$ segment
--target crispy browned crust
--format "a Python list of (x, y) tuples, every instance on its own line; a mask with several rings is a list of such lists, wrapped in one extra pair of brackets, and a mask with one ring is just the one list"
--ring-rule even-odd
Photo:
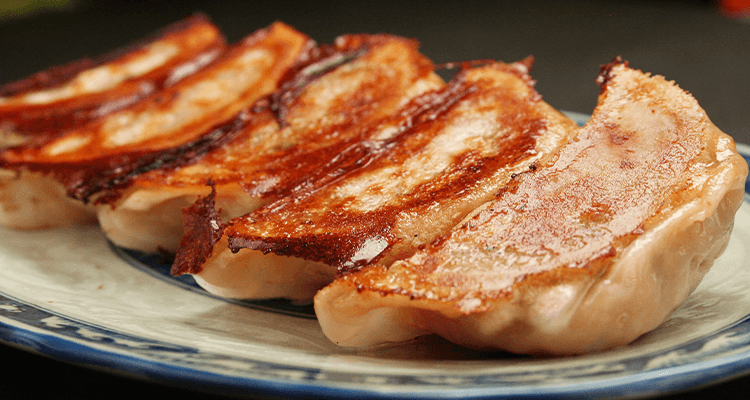
[[(694, 100), (687, 94), (677, 96), (680, 90), (660, 77), (644, 78), (645, 74), (629, 69), (627, 63), (617, 60), (604, 69), (600, 83), (604, 90), (599, 100), (600, 106), (577, 139), (566, 146), (552, 163), (516, 176), (494, 201), (461, 227), (438, 239), (412, 259), (398, 264), (398, 268), (372, 268), (346, 278), (357, 282), (358, 290), (371, 290), (384, 295), (395, 294), (450, 303), (466, 314), (486, 310), (491, 301), (511, 298), (516, 292), (550, 287), (581, 279), (593, 279), (601, 276), (644, 231), (666, 219), (670, 211), (690, 202), (703, 188), (695, 183), (706, 179), (723, 165), (712, 152), (717, 140), (726, 141), (726, 136), (714, 127)], [(663, 126), (642, 125), (657, 130), (651, 135), (634, 129), (632, 124), (644, 124), (643, 119), (660, 113), (670, 120)], [(586, 156), (590, 160), (595, 157), (593, 148), (606, 161), (602, 166), (570, 176), (582, 166), (575, 161)], [(634, 116), (623, 112), (631, 105), (642, 107), (645, 114)], [(463, 307), (460, 300), (468, 295), (476, 300), (472, 308)], [(460, 265), (464, 262), (472, 262), (471, 273)], [(676, 104), (667, 106), (661, 97), (669, 98)], [(640, 156), (638, 151), (647, 151), (656, 155)], [(612, 82), (618, 78), (623, 81), (613, 88)], [(493, 290), (484, 289), (492, 281)], [(650, 92), (672, 91), (656, 95)], [(693, 165), (706, 165), (702, 169)]]
[[(264, 81), (244, 88), (240, 98), (235, 103), (222, 105), (221, 109), (213, 111), (167, 135), (162, 134), (132, 143), (109, 145), (111, 132), (103, 124), (115, 124), (116, 120), (98, 121), (78, 129), (67, 131), (65, 137), (39, 147), (12, 149), (3, 153), (4, 160), (52, 163), (94, 159), (99, 155), (104, 158), (123, 152), (144, 150), (149, 151), (178, 146), (204, 133), (207, 129), (216, 124), (230, 119), (262, 97), (277, 89), (287, 71), (308, 53), (314, 42), (305, 35), (282, 23), (275, 23), (269, 27), (256, 31), (228, 48), (216, 57), (211, 59), (210, 64), (185, 78), (177, 84), (159, 91), (127, 108), (128, 112), (138, 116), (171, 111), (173, 106), (178, 103), (184, 92), (201, 89), (208, 90), (202, 87), (202, 83), (210, 83), (223, 73), (239, 70), (238, 63), (242, 63), (243, 57), (253, 50), (267, 51), (272, 64), (260, 72), (264, 74)], [(66, 138), (77, 135), (84, 135), (88, 137), (87, 143), (73, 151), (65, 151), (60, 154), (49, 154), (49, 149)], [(271, 82), (270, 88), (262, 88)], [(233, 111), (227, 115), (227, 109)]]
[[(239, 183), (250, 195), (268, 199), (278, 199), (308, 181), (318, 180), (331, 172), (330, 162), (346, 150), (367, 138), (382, 124), (390, 122), (392, 116), (382, 110), (398, 109), (394, 104), (408, 98), (406, 92), (418, 81), (434, 81), (432, 63), (417, 51), (418, 42), (389, 35), (350, 35), (338, 38), (333, 46), (323, 46), (303, 65), (293, 70), (277, 92), (259, 102), (252, 110), (258, 122), (246, 126), (241, 134), (224, 148), (206, 155), (200, 165), (223, 172), (210, 174), (217, 184)], [(338, 95), (324, 106), (312, 105), (318, 93), (308, 92), (303, 100), (298, 99), (308, 85), (342, 66), (357, 60), (364, 60), (365, 66), (356, 67), (342, 72), (343, 80), (348, 79), (346, 74), (373, 70), (374, 66), (389, 73), (380, 72), (361, 84), (357, 92)], [(207, 178), (202, 175), (180, 175), (161, 168), (139, 178), (138, 183), (149, 187), (199, 185)], [(297, 126), (290, 127), (287, 121), (291, 108), (312, 109), (325, 112), (326, 122), (315, 120), (298, 122)], [(270, 127), (274, 135), (285, 138), (270, 145), (264, 142), (256, 145), (258, 130), (269, 128), (268, 121), (276, 119), (277, 124)], [(404, 62), (394, 65), (381, 61), (385, 57), (398, 59)], [(297, 118), (304, 118), (307, 111), (301, 111)], [(393, 55), (386, 49), (396, 48)], [(328, 93), (320, 93), (324, 98)]]
[(233, 120), (219, 124), (203, 135), (182, 145), (153, 152), (127, 152), (113, 156), (78, 162), (48, 163), (4, 163), (3, 168), (40, 172), (53, 177), (65, 187), (69, 196), (87, 203), (95, 197), (94, 204), (114, 204), (120, 197), (122, 193), (137, 176), (157, 168), (171, 169), (190, 164), (208, 152), (227, 143), (238, 134), (251, 117), (246, 114), (242, 114)]
[(103, 61), (89, 58), (77, 59), (66, 64), (57, 66), (53, 66), (46, 70), (38, 72), (30, 76), (14, 82), (10, 82), (0, 86), (0, 96), (7, 97), (14, 96), (37, 90), (51, 88), (67, 82), (83, 71), (102, 64)]
[(600, 66), (600, 73), (596, 80), (601, 89), (601, 93), (604, 93), (608, 84), (613, 77), (613, 69), (617, 66), (621, 64), (626, 67), (630, 64), (627, 61), (623, 60), (621, 56), (616, 56), (610, 63), (606, 64)]
[(378, 44), (385, 37), (359, 35), (361, 36), (349, 36), (340, 38), (336, 45), (312, 46), (296, 66), (290, 69), (285, 75), (279, 89), (260, 102), (254, 107), (255, 112), (265, 108), (271, 110), (276, 116), (280, 128), (287, 126), (286, 119), (289, 112), (289, 108), (297, 97), (301, 94), (310, 83), (336, 68), (349, 62), (366, 53), (371, 46)]
[(10, 98), (36, 91), (55, 88), (67, 83), (84, 71), (104, 65), (118, 66), (126, 63), (146, 50), (155, 43), (166, 43), (178, 45), (180, 53), (166, 63), (147, 73), (129, 79), (110, 89), (100, 92), (84, 94), (44, 104), (17, 104), (0, 106), (0, 129), (34, 137), (28, 145), (40, 145), (68, 129), (79, 126), (136, 103), (150, 95), (174, 84), (188, 75), (180, 75), (178, 80), (173, 73), (179, 68), (192, 64), (204, 63), (207, 55), (221, 51), (225, 45), (225, 39), (217, 27), (204, 14), (196, 14), (167, 27), (141, 40), (97, 58), (86, 58), (50, 68), (21, 80), (0, 86), (0, 96)]
[[(86, 202), (96, 197), (96, 204), (113, 204), (135, 177), (155, 169), (173, 169), (193, 162), (211, 150), (225, 144), (236, 135), (271, 103), (262, 97), (259, 101), (256, 96), (254, 102), (233, 118), (224, 121), (221, 113), (209, 114), (199, 121), (175, 134), (150, 140), (146, 146), (139, 145), (108, 149), (102, 144), (106, 137), (95, 136), (91, 143), (79, 151), (65, 155), (63, 161), (46, 155), (40, 149), (25, 147), (9, 149), (0, 154), (0, 165), (7, 169), (36, 171), (55, 177), (66, 189), (70, 196)], [(282, 28), (287, 32), (294, 32), (293, 38), (266, 41), (270, 28), (257, 31), (224, 53), (207, 68), (186, 79), (183, 85), (200, 84), (204, 74), (211, 76), (214, 67), (219, 68), (236, 57), (240, 57), (246, 49), (261, 46), (276, 55), (274, 76), (268, 76), (267, 80), (275, 79), (280, 84), (291, 79), (283, 72), (295, 65), (313, 63), (316, 59), (310, 55), (314, 47), (311, 39), (289, 28)], [(171, 100), (170, 96), (179, 96), (179, 85), (168, 91), (161, 92), (133, 106), (146, 112), (151, 108), (158, 108)], [(192, 133), (194, 126), (211, 124), (215, 126), (196, 135)], [(104, 156), (90, 157), (99, 152), (105, 152)], [(303, 42), (303, 46), (297, 46), (299, 41)], [(257, 94), (267, 96), (269, 92)]]
[(689, 296), (727, 245), (735, 215), (741, 204), (748, 165), (737, 152), (731, 138), (716, 128), (693, 98), (670, 81), (627, 68), (627, 64), (618, 60), (602, 69), (600, 102), (587, 124), (554, 157), (527, 172), (516, 175), (509, 185), (470, 219), (406, 259), (390, 264), (376, 264), (343, 274), (316, 295), (315, 310), (325, 335), (343, 346), (370, 346), (435, 333), (453, 342), (481, 349), (497, 349), (526, 354), (572, 355), (602, 350), (629, 343), (662, 323)]
[(212, 188), (211, 193), (205, 197), (201, 197), (191, 206), (183, 210), (185, 233), (180, 243), (179, 249), (171, 270), (171, 274), (177, 276), (187, 273), (192, 274), (200, 272), (203, 264), (212, 254), (214, 245), (219, 241), (223, 234), (225, 226), (221, 219), (221, 210), (215, 210), (216, 187), (214, 181), (209, 181), (208, 185)]
[(204, 25), (213, 25), (209, 17), (201, 13), (196, 13), (132, 43), (95, 58), (84, 58), (70, 62), (64, 65), (54, 66), (17, 81), (3, 84), (0, 88), (0, 96), (8, 97), (43, 89), (51, 88), (66, 83), (79, 73), (87, 69), (124, 58), (150, 44), (174, 36), (176, 40), (183, 34), (188, 33), (196, 27)]
[[(260, 125), (268, 119), (268, 113), (272, 113), (278, 121), (280, 126), (284, 126), (288, 108), (309, 83), (338, 67), (355, 59), (360, 55), (367, 51), (367, 47), (373, 43), (357, 40), (358, 47), (351, 46), (353, 41), (347, 41), (345, 46), (339, 48), (310, 46), (293, 68), (288, 71), (281, 80), (279, 89), (257, 101), (241, 113), (233, 120), (221, 123), (196, 139), (182, 145), (155, 152), (137, 152), (123, 154), (101, 160), (56, 165), (51, 171), (59, 181), (63, 182), (71, 196), (86, 201), (96, 194), (96, 204), (114, 204), (123, 192), (136, 177), (153, 170), (169, 171), (193, 163), (204, 155), (227, 144), (253, 127)], [(27, 164), (27, 168), (34, 169), (36, 165)], [(50, 164), (44, 164), (38, 167), (45, 168)]]
[[(391, 208), (375, 214), (354, 215), (334, 212), (328, 214), (326, 220), (314, 222), (315, 226), (323, 225), (330, 228), (326, 233), (297, 236), (278, 235), (262, 237), (244, 234), (244, 223), (235, 220), (228, 238), (230, 248), (236, 252), (243, 248), (248, 248), (278, 255), (299, 257), (336, 266), (346, 265), (351, 268), (359, 267), (375, 259), (351, 261), (353, 254), (368, 238), (380, 235), (390, 243), (383, 251), (391, 247), (397, 239), (388, 233), (395, 221), (397, 214), (410, 205), (404, 203), (403, 207)], [(393, 117), (399, 121), (400, 133), (389, 140), (379, 143), (368, 141), (356, 143), (342, 151), (323, 168), (311, 171), (293, 197), (285, 197), (255, 212), (246, 219), (252, 223), (267, 224), (281, 213), (287, 213), (299, 207), (301, 199), (308, 199), (319, 189), (357, 170), (366, 171), (371, 162), (388, 152), (408, 137), (438, 119), (458, 101), (477, 89), (472, 86), (461, 84), (459, 79), (443, 90), (428, 93), (416, 99)], [(314, 223), (294, 220), (290, 225)]]
[[(189, 177), (171, 175), (169, 170), (161, 169), (139, 179), (137, 184), (149, 187), (163, 185), (194, 185), (210, 176), (220, 185), (239, 184), (254, 197), (276, 199), (307, 186), (314, 182), (335, 179), (342, 171), (360, 163), (368, 142), (362, 142), (381, 131), (383, 126), (394, 126), (401, 121), (404, 129), (410, 124), (438, 116), (437, 108), (448, 106), (471, 90), (464, 87), (444, 93), (435, 93), (411, 103), (404, 109), (401, 105), (425, 91), (422, 87), (439, 87), (442, 83), (433, 72), (432, 63), (417, 51), (418, 45), (416, 41), (388, 35), (350, 35), (338, 38), (333, 46), (322, 47), (308, 64), (295, 69), (295, 74), (280, 89), (253, 108), (257, 121), (247, 125), (243, 134), (221, 149), (206, 155), (200, 165), (221, 173), (212, 172)], [(255, 130), (270, 130), (272, 135), (285, 138), (266, 148), (267, 142), (254, 146)], [(355, 64), (343, 68), (333, 76), (308, 91), (302, 90), (326, 73), (356, 59)], [(324, 114), (331, 122), (307, 121), (306, 116)], [(333, 88), (348, 88), (333, 98), (327, 92)], [(329, 98), (321, 105), (315, 105), (317, 95)], [(292, 118), (292, 125), (285, 122), (287, 118)]]
[[(463, 203), (461, 199), (477, 195), (479, 186), (506, 168), (536, 168), (532, 158), (538, 153), (537, 138), (546, 131), (549, 120), (541, 112), (539, 95), (532, 87), (533, 81), (528, 75), (528, 64), (507, 65), (500, 63), (491, 63), (480, 68), (489, 73), (514, 75), (521, 79), (523, 89), (499, 88), (487, 78), (469, 81), (466, 76), (476, 70), (463, 69), (445, 89), (420, 96), (393, 117), (400, 120), (400, 133), (385, 141), (363, 141), (343, 151), (324, 170), (325, 174), (307, 182), (309, 186), (297, 190), (294, 195), (279, 200), (245, 217), (231, 221), (227, 230), (229, 245), (233, 251), (246, 248), (279, 255), (298, 257), (339, 267), (342, 272), (349, 272), (376, 261), (405, 239), (394, 236), (393, 230), (398, 220), (408, 215), (428, 214), (430, 208), (452, 206)], [(499, 135), (490, 146), (501, 150), (491, 150), (492, 155), (480, 155), (484, 149), (472, 148), (455, 157), (450, 167), (437, 177), (403, 193), (398, 202), (364, 212), (345, 209), (348, 200), (331, 199), (337, 184), (380, 170), (403, 164), (434, 143), (433, 139), (450, 124), (475, 112), (480, 112), (482, 107), (510, 109), (501, 123), (502, 127), (513, 134)], [(371, 256), (362, 257), (362, 249), (370, 246), (379, 247)], [(456, 111), (459, 104), (472, 111)], [(404, 174), (418, 174), (418, 171), (403, 171)], [(572, 121), (568, 128), (575, 129)], [(528, 163), (520, 166), (525, 159)]]

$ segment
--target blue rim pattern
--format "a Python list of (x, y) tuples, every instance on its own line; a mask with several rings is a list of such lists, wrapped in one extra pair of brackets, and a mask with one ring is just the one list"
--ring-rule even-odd
[[(689, 389), (750, 373), (750, 316), (715, 333), (668, 349), (600, 364), (594, 370), (588, 365), (535, 371), (536, 380), (529, 380), (523, 372), (478, 374), (463, 376), (453, 374), (435, 375), (367, 375), (387, 385), (396, 385), (403, 390), (383, 392), (359, 385), (364, 377), (358, 373), (341, 372), (331, 373), (318, 368), (308, 368), (207, 352), (194, 348), (122, 333), (90, 322), (67, 317), (0, 292), (0, 341), (69, 362), (100, 367), (114, 372), (130, 374), (160, 382), (168, 382), (187, 388), (226, 394), (250, 393), (293, 397), (358, 398), (445, 399), (458, 397), (478, 399), (507, 396), (516, 398), (531, 397), (561, 398), (643, 396)], [(671, 363), (654, 369), (648, 367), (649, 361), (668, 355), (674, 356)], [(297, 311), (280, 310), (278, 304), (250, 304), (249, 306), (293, 315)], [(250, 367), (241, 371), (224, 368), (225, 362), (246, 363)], [(750, 163), (750, 146), (739, 145), (738, 149), (745, 159)], [(190, 290), (196, 290), (190, 282), (172, 281)], [(750, 181), (746, 181), (746, 200), (750, 202)], [(152, 275), (165, 279), (163, 270)], [(585, 116), (578, 116), (577, 121), (585, 121)]]
[[(281, 394), (292, 396), (325, 396), (331, 398), (437, 398), (452, 398), (459, 394), (466, 398), (477, 399), (500, 396), (544, 396), (550, 398), (649, 395), (687, 389), (750, 372), (750, 317), (711, 335), (675, 347), (646, 355), (622, 359), (599, 365), (594, 371), (587, 365), (567, 368), (535, 371), (536, 380), (520, 379), (525, 373), (481, 374), (459, 377), (453, 374), (424, 376), (418, 375), (370, 375), (385, 384), (404, 386), (404, 391), (396, 393), (382, 393), (350, 387), (362, 381), (362, 375), (355, 373), (328, 374), (323, 382), (316, 380), (323, 370), (210, 353), (193, 348), (120, 333), (90, 323), (69, 318), (7, 296), (0, 295), (0, 337), (8, 343), (70, 362), (96, 366), (115, 371), (129, 373), (159, 381), (169, 381), (188, 388), (211, 387), (218, 393), (233, 394), (251, 389), (256, 393)], [(250, 377), (211, 372), (220, 361), (246, 362), (253, 365)], [(646, 371), (649, 361), (677, 351), (681, 354), (675, 365)], [(559, 381), (561, 376), (580, 383), (564, 385), (548, 385), (552, 377)], [(623, 366), (629, 371), (643, 371), (621, 377)], [(706, 346), (718, 340), (725, 345), (721, 346)], [(290, 379), (289, 371), (297, 372), (297, 379)]]

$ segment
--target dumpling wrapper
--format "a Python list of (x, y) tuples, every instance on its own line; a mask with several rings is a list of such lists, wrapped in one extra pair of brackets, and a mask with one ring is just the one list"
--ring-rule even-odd
[(662, 323), (684, 302), (727, 245), (736, 212), (742, 202), (748, 165), (736, 151), (733, 140), (714, 126), (694, 98), (660, 76), (651, 76), (629, 68), (625, 63), (614, 62), (603, 69), (600, 80), (602, 91), (596, 111), (577, 137), (550, 162), (520, 176), (464, 224), (408, 259), (389, 265), (372, 265), (342, 275), (315, 296), (315, 310), (325, 335), (341, 346), (367, 346), (407, 340), (433, 332), (455, 343), (475, 348), (508, 350), (515, 353), (568, 355), (597, 351), (629, 343)]

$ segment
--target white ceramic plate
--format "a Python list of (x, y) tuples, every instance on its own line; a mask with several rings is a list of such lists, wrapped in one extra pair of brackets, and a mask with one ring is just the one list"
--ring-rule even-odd
[[(330, 398), (480, 398), (490, 396), (589, 396), (604, 397), (657, 394), (690, 388), (750, 372), (750, 258), (743, 244), (750, 242), (750, 203), (744, 203), (738, 213), (730, 246), (689, 299), (665, 324), (630, 345), (598, 354), (554, 359), (541, 359), (468, 351), (431, 336), (404, 345), (364, 350), (337, 348), (324, 337), (308, 307), (281, 302), (229, 302), (206, 295), (188, 281), (171, 279), (157, 260), (112, 248), (96, 226), (35, 232), (0, 231), (0, 340), (70, 362), (102, 367), (112, 371), (143, 376), (153, 380), (222, 393), (243, 393)], [(746, 158), (750, 158), (750, 146), (739, 146)]]

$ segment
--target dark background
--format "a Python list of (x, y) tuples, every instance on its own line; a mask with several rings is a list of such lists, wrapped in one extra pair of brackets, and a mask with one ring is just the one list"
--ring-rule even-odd
[(342, 2), (240, 1), (194, 2), (78, 1), (74, 7), (44, 14), (42, 9), (28, 18), (14, 17), (0, 21), (0, 82), (12, 81), (48, 67), (82, 57), (102, 54), (148, 34), (195, 11), (206, 12), (222, 29), (232, 42), (276, 20), (284, 21), (322, 43), (330, 43), (339, 34), (386, 32), (420, 39), (423, 53), (438, 63), (490, 58), (511, 62), (532, 54), (537, 58), (533, 73), (539, 91), (550, 104), (561, 109), (590, 113), (595, 106), (598, 89), (594, 82), (601, 66), (620, 54), (635, 68), (665, 76), (693, 94), (717, 126), (741, 142), (750, 143), (750, 20), (729, 19), (710, 1), (535, 1), (500, 2), (480, 1)]
[[(338, 34), (386, 32), (420, 39), (423, 53), (437, 63), (490, 58), (511, 62), (533, 54), (536, 60), (532, 75), (538, 82), (536, 87), (547, 102), (560, 109), (591, 114), (600, 88), (594, 83), (601, 66), (620, 54), (632, 67), (665, 76), (693, 94), (717, 126), (734, 137), (736, 141), (750, 144), (750, 19), (730, 18), (712, 1), (533, 1), (499, 2), (458, 0), (449, 2), (293, 2), (289, 1), (255, 2), (224, 1), (196, 2), (72, 1), (66, 8), (36, 7), (25, 13), (4, 11), (9, 2), (0, 0), (0, 83), (16, 80), (48, 67), (83, 57), (100, 55), (142, 37), (193, 12), (202, 11), (211, 17), (232, 42), (279, 19), (323, 43), (330, 43)], [(183, 400), (215, 397), (58, 362), (0, 345), (0, 399), (129, 399), (138, 396), (180, 396)], [(744, 397), (750, 390), (750, 378), (736, 378), (724, 383), (672, 396), (678, 398)]]

